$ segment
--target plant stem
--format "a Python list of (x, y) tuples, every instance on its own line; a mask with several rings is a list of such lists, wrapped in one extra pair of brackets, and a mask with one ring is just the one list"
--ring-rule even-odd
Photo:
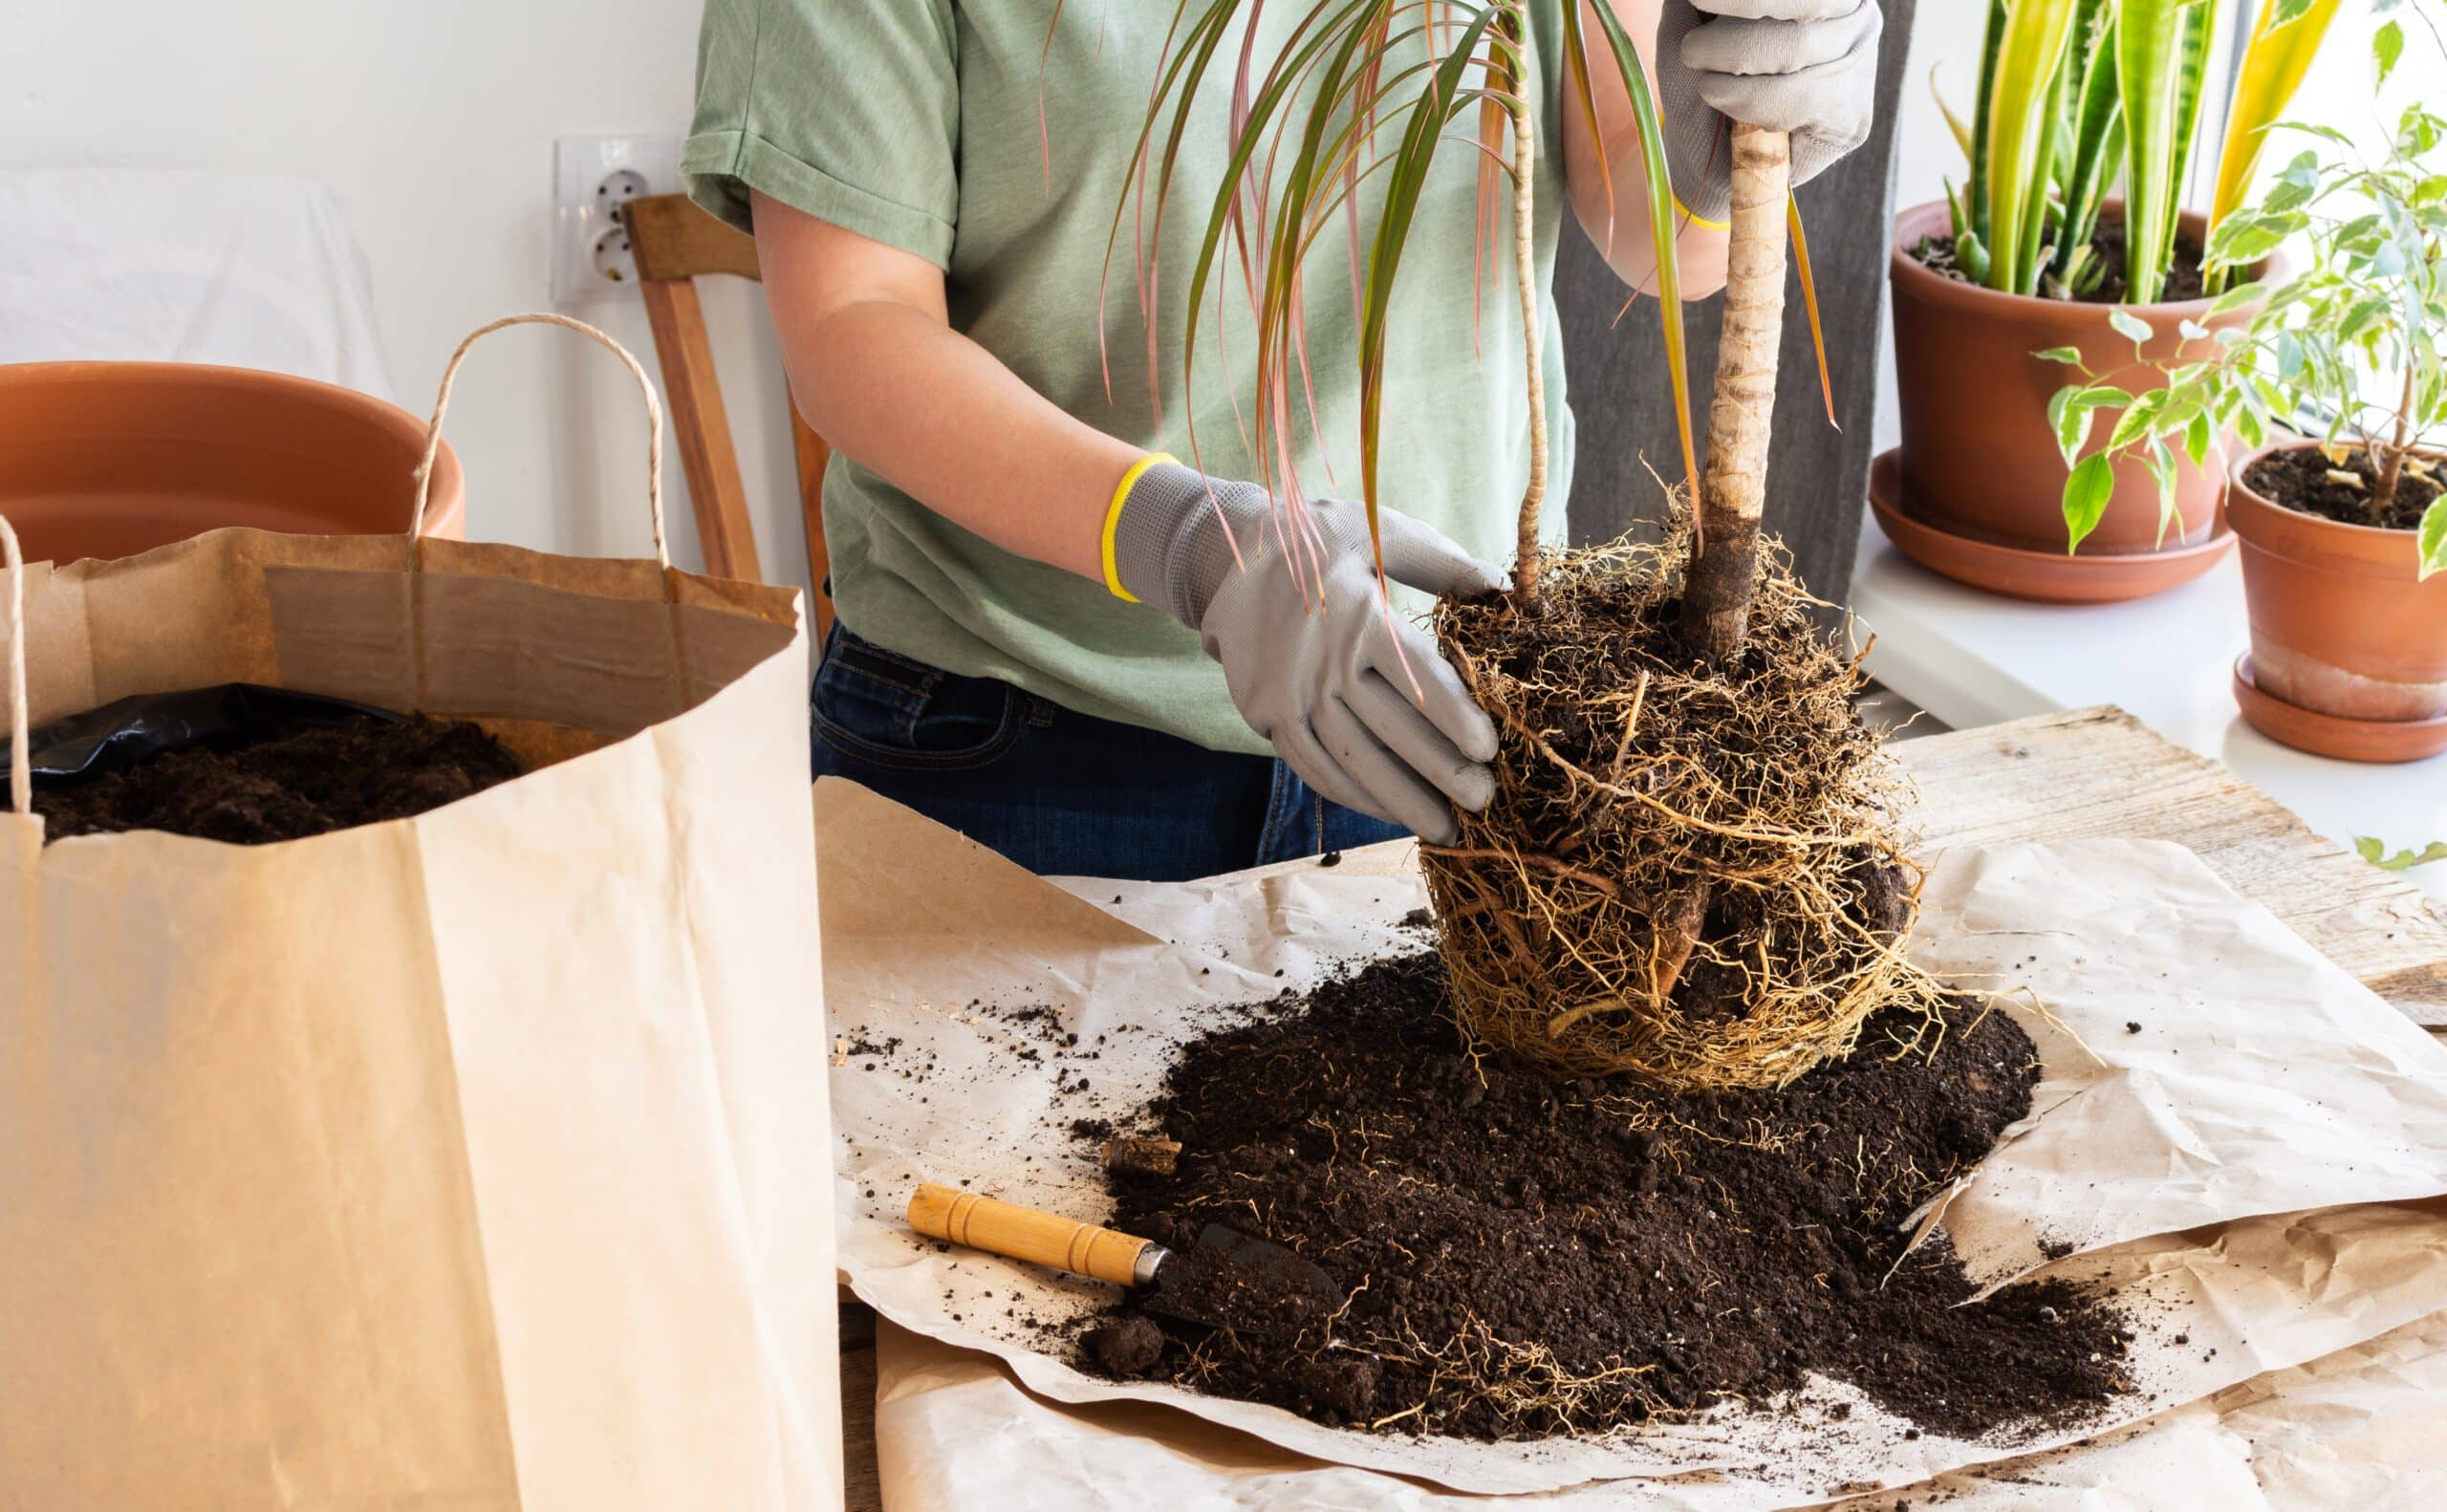
[(2415, 366), (2409, 352), (2405, 378), (2391, 443), (2384, 446), (2367, 446), (2376, 466), (2368, 507), (2370, 522), (2376, 527), (2386, 520), (2399, 485), (2402, 465), (2412, 442), (2411, 418), (2415, 402)]
[[(1548, 479), (1548, 436), (1543, 376), (1543, 331), (1535, 255), (1535, 127), (1527, 98), (1527, 79), (1517, 80), (1512, 103), (1515, 256), (1517, 284), (1523, 315), (1531, 454), (1529, 478), (1519, 510), (1517, 557), (1514, 573), (1516, 598), (1527, 612), (1540, 609), (1539, 582), (1543, 562), (1539, 519)], [(1527, 35), (1525, 17), (1520, 35)]]
[(1681, 605), (1681, 632), (1687, 648), (1712, 666), (1729, 665), (1743, 648), (1755, 588), (1785, 294), (1789, 143), (1785, 135), (1737, 124), (1733, 129), (1731, 226), (1726, 290), (1700, 501), (1700, 539)]
[[(1785, 134), (1736, 123), (1732, 131), (1732, 204), (1726, 289), (1700, 500), (1700, 542), (1688, 574), (1680, 613), (1680, 632), (1687, 649), (1711, 667), (1728, 670), (1741, 657), (1757, 585), (1757, 565), (1781, 339), (1786, 266), (1790, 142)], [(1658, 906), (1653, 917), (1652, 992), (1659, 1004), (1668, 998), (1700, 938), (1713, 894), (1712, 878), (1702, 870)]]

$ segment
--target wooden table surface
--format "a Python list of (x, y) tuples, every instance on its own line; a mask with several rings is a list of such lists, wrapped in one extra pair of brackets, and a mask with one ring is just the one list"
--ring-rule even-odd
[[(2307, 940), (2435, 1033), (2447, 1034), (2447, 910), (2420, 891), (2311, 831), (2293, 814), (2217, 764), (2171, 744), (2114, 708), (2090, 708), (1900, 742), (1892, 749), (1921, 790), (1919, 824), (1925, 849), (2021, 840), (2111, 836), (2172, 840), (2189, 847), (2236, 890), (2262, 903)], [(879, 1512), (874, 1422), (876, 1370), (872, 1313), (856, 1303), (843, 1304), (842, 1360), (850, 1512)], [(1344, 864), (1390, 872), (1411, 864), (1406, 842), (1350, 854)]]

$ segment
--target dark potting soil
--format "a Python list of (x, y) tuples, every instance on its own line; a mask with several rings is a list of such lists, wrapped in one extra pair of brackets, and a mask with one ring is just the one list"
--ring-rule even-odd
[[(2129, 285), (2125, 273), (2125, 238), (2122, 224), (2103, 221), (2092, 237), (2093, 260), (2106, 270), (2098, 285), (2088, 292), (2075, 295), (2053, 294), (2078, 303), (2111, 305), (2124, 303)], [(2174, 259), (2159, 295), (2160, 302), (2179, 302), (2202, 298), (2207, 288), (2198, 242), (2178, 236)], [(1954, 236), (1925, 237), (1909, 253), (1923, 266), (1958, 282), (1973, 282), (1958, 263)]]
[(2007, 1016), (1960, 1003), (1938, 1025), (1892, 1014), (1872, 1021), (1857, 1053), (1778, 1091), (1674, 1095), (1616, 1080), (1564, 1083), (1466, 1053), (1443, 1010), (1443, 974), (1433, 954), (1382, 961), (1186, 1047), (1146, 1119), (1185, 1148), (1173, 1177), (1108, 1173), (1118, 1227), (1182, 1249), (1211, 1221), (1283, 1244), (1323, 1266), (1349, 1301), (1322, 1340), (1313, 1329), (1291, 1340), (1186, 1323), (1124, 1298), (1081, 1335), (1082, 1368), (1270, 1403), (1328, 1423), (1494, 1439), (1599, 1431), (1737, 1399), (1762, 1405), (1816, 1372), (1847, 1382), (1920, 1427), (1960, 1436), (2013, 1436), (2090, 1416), (2120, 1390), (2130, 1330), (2107, 1306), (2060, 1281), (2021, 1284), (1982, 1303), (1941, 1234), (1906, 1258), (1899, 1223), (1922, 1199), (1988, 1152), (2002, 1130), (2026, 1113), (2038, 1070), (2032, 1043)]
[(401, 723), (356, 715), (338, 723), (288, 730), (234, 748), (194, 746), (163, 752), (132, 767), (69, 784), (37, 787), (33, 806), (47, 820), (47, 841), (92, 833), (155, 830), (243, 845), (285, 841), (421, 813), (521, 775), (524, 767), (504, 745), (473, 724), (416, 718)]
[[(2437, 480), (2401, 469), (2390, 508), (2374, 515), (2371, 507), (2377, 467), (2366, 449), (2350, 450), (2340, 467), (2315, 445), (2270, 452), (2246, 468), (2244, 482), (2261, 495), (2290, 509), (2347, 524), (2391, 529), (2415, 530), (2431, 503), (2441, 493)], [(2358, 477), (2360, 487), (2341, 482), (2329, 476), (2332, 469)]]

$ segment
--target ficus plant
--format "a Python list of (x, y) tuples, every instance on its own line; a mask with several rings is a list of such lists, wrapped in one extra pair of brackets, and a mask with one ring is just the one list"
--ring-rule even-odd
[[(1990, 0), (1974, 110), (1968, 124), (1949, 110), (1946, 117), (1970, 164), (1965, 185), (1947, 184), (1956, 267), (1972, 281), (2004, 292), (2064, 299), (2092, 296), (2111, 273), (2095, 248), (2100, 207), (2119, 183), (2126, 200), (2122, 303), (2155, 303), (2175, 263), (2181, 197), (2199, 136), (2206, 57), (2222, 0)], [(2247, 155), (2238, 173), (2247, 183), (2250, 152), (2290, 96), (2336, 8), (2337, 0), (2264, 0), (2228, 119), (2224, 171), (2239, 151)]]
[[(2207, 258), (2216, 270), (2246, 268), (2298, 237), (2309, 248), (2305, 270), (2271, 291), (2250, 283), (2230, 287), (2209, 307), (2214, 314), (2266, 298), (2249, 324), (2212, 331), (2187, 319), (2174, 356), (2161, 361), (2144, 358), (2140, 346), (2155, 335), (2148, 322), (2124, 310), (2105, 317), (2134, 343), (2134, 361), (2110, 373), (2092, 373), (2072, 347), (2036, 354), (2076, 368), (2079, 377), (2051, 397), (2047, 417), (2070, 469), (2062, 502), (2070, 551), (2097, 525), (2112, 493), (2115, 462), (2141, 460), (2161, 483), (2161, 529), (2175, 518), (2173, 485), (2177, 452), (2205, 467), (2230, 433), (2255, 448), (2274, 430), (2292, 426), (2317, 436), (2340, 468), (2350, 448), (2363, 449), (2372, 464), (2371, 482), (2340, 470), (2335, 480), (2364, 491), (2370, 524), (2388, 518), (2405, 476), (2433, 474), (2419, 448), (2447, 425), (2447, 119), (2417, 98), (2401, 112), (2378, 161), (2364, 161), (2345, 135), (2324, 126), (2283, 122), (2277, 129), (2316, 140), (2288, 162), (2260, 202), (2221, 219), (2208, 240)], [(2428, 507), (2417, 529), (2422, 576), (2447, 571), (2447, 492)], [(2384, 86), (2405, 48), (2401, 25), (2391, 19), (2373, 36), (2374, 72)], [(2104, 443), (2085, 456), (2097, 415), (2115, 416)]]

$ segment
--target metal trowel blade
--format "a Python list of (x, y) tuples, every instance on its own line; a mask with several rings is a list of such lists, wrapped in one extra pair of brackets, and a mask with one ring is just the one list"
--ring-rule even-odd
[(1323, 1328), (1344, 1304), (1343, 1292), (1318, 1265), (1281, 1245), (1250, 1237), (1220, 1224), (1207, 1224), (1191, 1251), (1172, 1255), (1159, 1266), (1146, 1306), (1152, 1310), (1208, 1327), (1270, 1336), (1289, 1336)]

